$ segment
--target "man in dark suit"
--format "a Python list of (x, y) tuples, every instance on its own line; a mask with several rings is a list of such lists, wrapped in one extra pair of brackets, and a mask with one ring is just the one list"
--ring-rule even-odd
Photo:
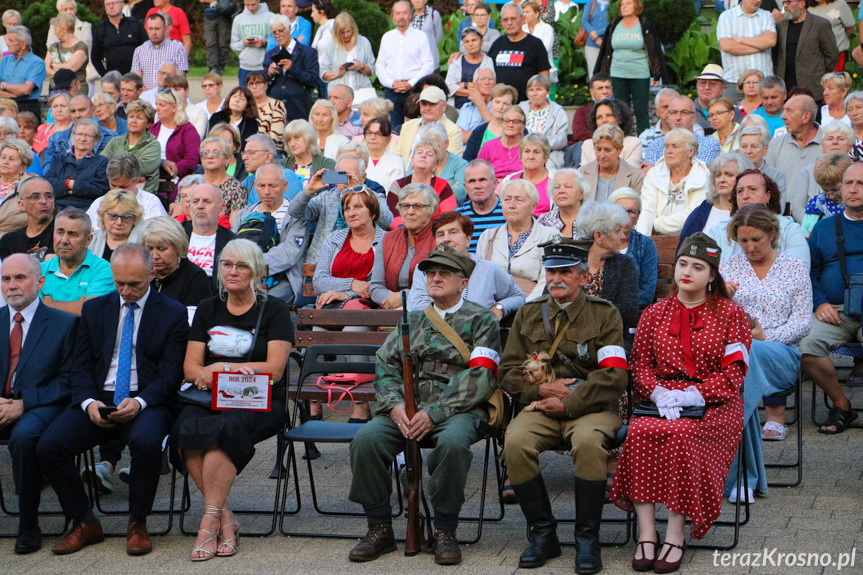
[(805, 88), (813, 94), (816, 101), (820, 101), (823, 95), (823, 89), (820, 78), (825, 74), (834, 70), (838, 61), (838, 49), (830, 21), (813, 14), (808, 14), (806, 0), (791, 0), (785, 7), (784, 18), (776, 24), (778, 40), (773, 52), (775, 74), (784, 80), (789, 91), (795, 87)]
[[(276, 15), (269, 22), (269, 27), (275, 38), (277, 45), (266, 53), (264, 61), (270, 81), (268, 93), (271, 97), (282, 101), (286, 110), (286, 121), (308, 118), (311, 105), (311, 90), (318, 86), (320, 80), (318, 56), (316, 50), (291, 38), (291, 25), (286, 16)], [(277, 56), (284, 48), (292, 57), (273, 62), (273, 57)]]
[[(84, 303), (74, 353), (71, 405), (48, 429), (39, 442), (37, 450), (39, 459), (67, 517), (73, 522), (72, 530), (51, 551), (56, 554), (74, 553), (85, 546), (103, 541), (103, 531), (91, 508), (81, 478), (73, 461), (75, 456), (92, 447), (117, 438), (128, 444), (131, 456), (127, 553), (141, 556), (153, 548), (145, 526), (159, 483), (163, 439), (170, 432), (177, 389), (183, 375), (183, 363), (188, 334), (188, 320), (186, 307), (150, 289), (149, 285), (154, 275), (149, 251), (139, 244), (126, 244), (114, 250), (111, 266), (117, 291)], [(103, 416), (99, 408), (115, 405), (117, 410)]]
[(19, 530), (14, 549), (15, 554), (27, 554), (41, 549), (41, 532), (37, 522), (42, 482), (42, 468), (34, 455), (39, 439), (51, 422), (61, 414), (70, 399), (70, 376), (77, 320), (76, 316), (44, 306), (36, 296), (44, 281), (39, 260), (30, 255), (16, 254), (4, 259), (0, 273), (0, 288), (8, 305), (0, 308), (0, 373), (5, 374), (0, 402), (0, 438), (7, 439), (12, 461), (13, 476), (19, 501)]
[(232, 231), (219, 225), (219, 220), (225, 213), (226, 205), (221, 192), (216, 186), (209, 184), (199, 184), (190, 191), (190, 200), (191, 221), (186, 221), (182, 224), (189, 239), (189, 246), (188, 259), (203, 269), (211, 278), (212, 284), (215, 290), (218, 273), (214, 273), (215, 265), (224, 246), (236, 236)]

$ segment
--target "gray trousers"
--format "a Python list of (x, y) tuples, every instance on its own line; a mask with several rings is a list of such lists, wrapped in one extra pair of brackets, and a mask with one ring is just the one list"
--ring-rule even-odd
[(206, 48), (206, 58), (209, 69), (223, 73), (227, 63), (228, 57), (230, 52), (231, 20), (224, 18), (219, 18), (212, 20), (204, 18), (204, 22), (203, 35)]

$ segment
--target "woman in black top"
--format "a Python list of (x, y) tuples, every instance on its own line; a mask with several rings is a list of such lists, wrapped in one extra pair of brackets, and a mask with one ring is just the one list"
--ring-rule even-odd
[(226, 371), (250, 375), (256, 372), (272, 374), (271, 410), (267, 412), (240, 410), (212, 411), (208, 408), (191, 404), (184, 407), (171, 434), (173, 448), (180, 450), (186, 467), (204, 497), (205, 510), (191, 557), (192, 561), (204, 561), (216, 556), (230, 556), (236, 553), (239, 527), (226, 499), (237, 475), (253, 457), (256, 443), (271, 437), (281, 430), (286, 418), (285, 395), (285, 370), (294, 335), (287, 305), (277, 298), (267, 298), (260, 279), (266, 276), (266, 268), (260, 247), (247, 240), (237, 239), (228, 243), (221, 253), (217, 267), (219, 296), (203, 300), (197, 308), (191, 331), (184, 364), (185, 378), (199, 389), (210, 390), (214, 373)]
[(259, 132), (259, 114), (257, 105), (251, 91), (242, 85), (231, 90), (225, 99), (221, 109), (210, 117), (208, 127), (211, 129), (219, 123), (224, 122), (234, 126), (239, 131), (242, 143), (249, 137)]
[(174, 218), (163, 216), (148, 221), (143, 230), (141, 243), (149, 250), (153, 261), (154, 278), (151, 282), (151, 288), (189, 307), (197, 306), (201, 301), (213, 295), (210, 280), (205, 271), (187, 259), (189, 244), (188, 237), (182, 227)]

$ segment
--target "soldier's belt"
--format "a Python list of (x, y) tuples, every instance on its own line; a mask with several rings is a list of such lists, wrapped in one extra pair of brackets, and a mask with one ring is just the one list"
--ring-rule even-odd
[(435, 362), (425, 361), (419, 363), (419, 369), (422, 371), (452, 376), (456, 375), (467, 369), (463, 366), (454, 365), (440, 362)]

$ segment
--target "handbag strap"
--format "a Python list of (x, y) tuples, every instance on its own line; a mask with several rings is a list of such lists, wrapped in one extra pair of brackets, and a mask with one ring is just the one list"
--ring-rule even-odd
[(486, 249), (485, 256), (485, 260), (492, 261), (493, 249), (494, 244), (500, 227), (494, 229), (491, 237)]
[(847, 272), (844, 243), (845, 245), (845, 242), (842, 223), (841, 220), (844, 214), (840, 213), (834, 216), (836, 235), (837, 252), (839, 261), (840, 270), (846, 290), (849, 286), (849, 278)]
[(563, 336), (573, 320), (569, 317), (556, 336), (551, 326), (548, 311), (548, 305), (545, 301), (541, 307), (541, 311), (544, 327), (549, 339), (553, 341), (552, 346), (549, 351), (549, 355), (556, 355), (561, 362), (574, 373), (578, 373), (576, 367), (563, 353), (558, 350), (559, 345)]
[(591, 6), (589, 11), (589, 15), (588, 22), (592, 24), (592, 17), (596, 6), (597, 0), (592, 0)]
[(253, 334), (252, 342), (248, 353), (246, 358), (246, 362), (251, 362), (261, 323), (265, 306), (268, 299), (267, 294), (263, 294), (262, 299)]
[(424, 310), (424, 314), (441, 333), (457, 350), (466, 364), (470, 363), (470, 351), (467, 345), (451, 326), (445, 322), (435, 310), (433, 304), (429, 304)]

